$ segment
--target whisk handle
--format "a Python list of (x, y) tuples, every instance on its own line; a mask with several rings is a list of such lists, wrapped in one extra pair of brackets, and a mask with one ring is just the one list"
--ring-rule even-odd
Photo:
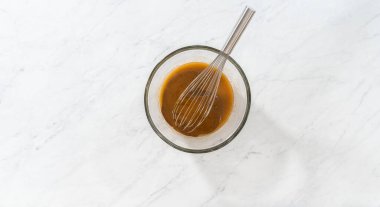
[(229, 55), (232, 51), (234, 47), (238, 41), (244, 31), (249, 23), (255, 12), (254, 10), (248, 7), (246, 7), (243, 12), (232, 33), (222, 50), (225, 54)]

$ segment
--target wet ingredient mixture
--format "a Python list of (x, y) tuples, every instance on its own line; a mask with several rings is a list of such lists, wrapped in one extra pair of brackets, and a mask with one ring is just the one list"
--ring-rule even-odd
[(212, 133), (222, 126), (227, 120), (232, 110), (234, 99), (232, 86), (227, 78), (224, 74), (222, 75), (214, 104), (208, 116), (201, 125), (191, 132), (186, 132), (175, 126), (175, 121), (173, 118), (172, 111), (179, 96), (197, 75), (209, 65), (207, 63), (199, 62), (190, 62), (178, 67), (169, 74), (161, 88), (160, 102), (161, 106), (161, 111), (166, 121), (177, 131), (185, 135), (196, 137), (202, 135)]

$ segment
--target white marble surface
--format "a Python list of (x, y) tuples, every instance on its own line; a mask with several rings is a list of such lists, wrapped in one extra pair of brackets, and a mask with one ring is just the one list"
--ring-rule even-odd
[[(52, 207), (159, 206), (277, 206), (380, 206), (380, 0), (323, 0), (319, 1), (281, 0), (250, 1), (148, 0), (74, 0), (60, 1), (38, 0), (12, 1), (2, 0), (0, 4), (0, 207)], [(183, 153), (172, 148), (159, 139), (150, 127), (146, 119), (143, 106), (144, 87), (150, 72), (159, 59), (171, 51), (185, 45), (200, 44), (221, 47), (245, 4), (257, 9), (257, 14), (232, 55), (245, 70), (251, 84), (253, 99), (252, 109), (245, 128), (233, 142), (218, 151), (200, 155)]]

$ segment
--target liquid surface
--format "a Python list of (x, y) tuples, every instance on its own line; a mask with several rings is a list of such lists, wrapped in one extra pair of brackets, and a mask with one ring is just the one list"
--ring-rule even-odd
[(171, 72), (166, 79), (161, 89), (160, 103), (161, 105), (161, 111), (166, 121), (176, 130), (182, 134), (195, 137), (213, 132), (222, 126), (227, 120), (232, 110), (234, 100), (232, 87), (227, 77), (223, 74), (221, 78), (215, 101), (208, 116), (201, 125), (191, 132), (184, 131), (180, 128), (175, 126), (175, 121), (172, 112), (177, 100), (180, 95), (197, 75), (209, 65), (207, 63), (197, 62), (191, 62), (180, 66)]

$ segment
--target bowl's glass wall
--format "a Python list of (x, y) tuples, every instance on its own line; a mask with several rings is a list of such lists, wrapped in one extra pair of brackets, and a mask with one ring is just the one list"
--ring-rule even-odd
[(194, 47), (190, 49), (180, 50), (170, 56), (170, 55), (158, 64), (151, 77), (150, 85), (148, 85), (146, 97), (147, 114), (153, 127), (160, 137), (173, 146), (182, 150), (195, 152), (209, 149), (217, 146), (232, 139), (240, 129), (248, 113), (250, 101), (249, 87), (244, 75), (241, 70), (238, 70), (238, 65), (230, 60), (227, 61), (223, 71), (229, 80), (233, 88), (234, 94), (234, 102), (233, 109), (229, 118), (225, 124), (220, 128), (216, 132), (195, 138), (183, 135), (173, 129), (165, 120), (161, 112), (159, 100), (161, 86), (169, 73), (177, 67), (188, 62), (204, 62), (209, 63), (213, 61), (217, 55), (216, 50), (211, 48)]

